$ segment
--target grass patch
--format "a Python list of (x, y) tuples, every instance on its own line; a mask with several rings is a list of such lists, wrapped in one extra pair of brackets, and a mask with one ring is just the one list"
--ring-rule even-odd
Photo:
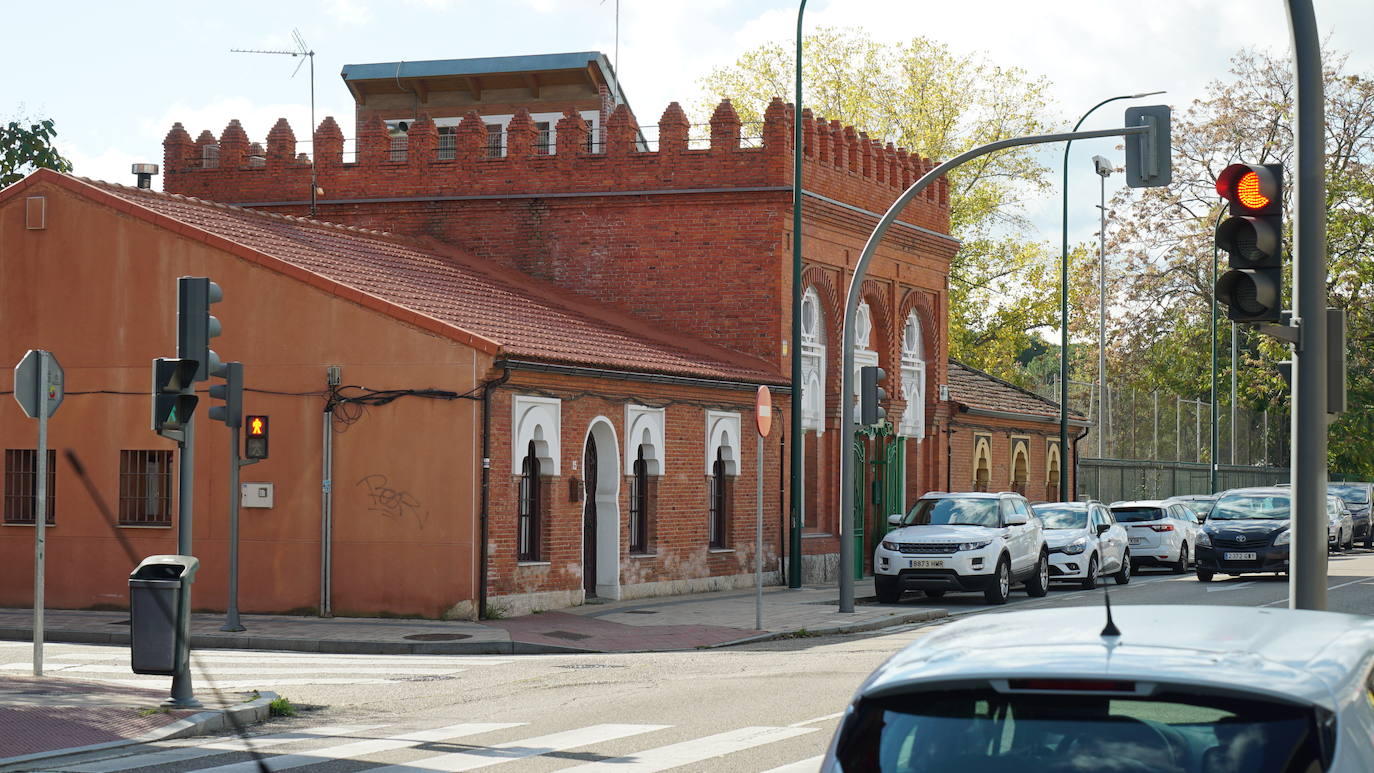
[(155, 707), (153, 708), (147, 708), (143, 709), (138, 712), (138, 717), (147, 717), (156, 714), (165, 714), (169, 712), (169, 709), (164, 707)]
[(278, 697), (269, 703), (269, 715), (274, 717), (279, 716), (289, 717), (297, 715), (297, 709), (286, 697)]
[(807, 630), (805, 627), (798, 630), (781, 634), (775, 638), (782, 639), (798, 639), (819, 637), (824, 635), (823, 633)]
[(486, 613), (483, 619), (494, 620), (506, 619), (509, 616), (507, 607), (497, 604), (487, 604)]

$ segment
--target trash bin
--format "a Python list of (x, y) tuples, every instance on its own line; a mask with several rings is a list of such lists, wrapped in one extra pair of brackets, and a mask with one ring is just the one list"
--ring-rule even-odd
[(129, 580), (131, 648), (132, 671), (137, 674), (174, 675), (181, 671), (189, 648), (189, 616), (183, 609), (183, 598), (199, 567), (198, 558), (181, 555), (156, 555), (145, 558), (131, 574)]

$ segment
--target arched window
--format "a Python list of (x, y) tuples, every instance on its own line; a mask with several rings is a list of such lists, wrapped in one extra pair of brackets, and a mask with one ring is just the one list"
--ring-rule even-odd
[(1011, 486), (1012, 490), (1024, 496), (1027, 492), (1028, 476), (1028, 462), (1027, 453), (1024, 447), (1018, 447), (1014, 452)]
[(1045, 500), (1050, 501), (1059, 501), (1060, 456), (1058, 442), (1052, 441), (1048, 445), (1047, 458), (1047, 468), (1046, 491)]
[(855, 318), (853, 392), (851, 399), (855, 402), (854, 414), (856, 423), (860, 422), (859, 398), (860, 370), (866, 366), (878, 366), (879, 356), (872, 343), (873, 330), (870, 307), (867, 302), (861, 302), (857, 308)]
[(535, 442), (531, 441), (523, 461), (520, 482), (518, 524), (518, 561), (540, 561), (540, 550), (541, 490), (542, 486), (541, 467)]
[(974, 458), (974, 474), (973, 487), (975, 491), (988, 491), (990, 484), (991, 462), (990, 446), (986, 438), (979, 438), (976, 443)]
[(819, 295), (814, 287), (809, 287), (803, 296), (801, 322), (801, 344), (802, 372), (801, 381), (803, 414), (802, 418), (803, 430), (824, 433), (825, 383), (825, 323)]
[(721, 446), (718, 450), (709, 484), (709, 548), (723, 549), (728, 547), (728, 542), (730, 491), (730, 478), (724, 452), (725, 442), (723, 438)]
[(630, 486), (629, 517), (629, 552), (633, 554), (649, 553), (650, 480), (644, 453), (644, 447), (641, 443), (633, 468)]
[(925, 435), (926, 364), (923, 357), (923, 338), (918, 317), (914, 311), (907, 316), (904, 329), (901, 362), (901, 388), (906, 405), (898, 431), (899, 436), (921, 438)]

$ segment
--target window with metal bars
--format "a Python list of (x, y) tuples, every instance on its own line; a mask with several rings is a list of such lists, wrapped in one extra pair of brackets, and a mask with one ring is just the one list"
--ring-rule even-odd
[[(37, 451), (33, 449), (6, 449), (5, 456), (4, 524), (34, 524), (37, 493)], [(56, 462), (55, 450), (49, 449), (47, 453), (46, 482), (46, 524), (55, 524)]]
[(709, 548), (723, 549), (728, 547), (729, 510), (730, 500), (730, 479), (728, 475), (722, 449), (718, 449), (709, 486)]
[(491, 158), (499, 158), (504, 156), (504, 134), (502, 125), (498, 123), (484, 125), (487, 133), (486, 144), (487, 157)]
[(517, 545), (517, 559), (521, 561), (540, 561), (540, 507), (542, 502), (541, 491), (541, 466), (532, 440), (522, 464), (522, 472), (520, 480)]
[(437, 160), (454, 160), (456, 157), (456, 150), (457, 126), (439, 126), (438, 131)]
[(121, 450), (120, 455), (119, 525), (156, 526), (171, 526), (172, 452), (165, 450)]
[(650, 538), (653, 488), (653, 482), (648, 473), (648, 468), (644, 456), (643, 446), (641, 445), (634, 463), (630, 489), (629, 553), (644, 554), (650, 552)]

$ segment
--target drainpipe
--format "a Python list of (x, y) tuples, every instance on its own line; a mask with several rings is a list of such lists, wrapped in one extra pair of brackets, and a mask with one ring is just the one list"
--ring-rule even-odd
[(946, 417), (946, 482), (945, 491), (952, 491), (952, 437), (953, 427), (952, 420)]
[(322, 470), (321, 493), (321, 566), (319, 616), (323, 618), (332, 617), (332, 435), (332, 423), (336, 391), (341, 384), (341, 366), (328, 366), (327, 371), (327, 382), (329, 393), (322, 416)]
[(478, 595), (478, 619), (485, 619), (487, 614), (488, 534), (489, 475), (491, 466), (490, 451), (490, 403), (491, 393), (509, 380), (511, 373), (510, 367), (504, 367), (502, 375), (485, 383), (482, 398), (482, 457), (480, 507), (480, 529)]

